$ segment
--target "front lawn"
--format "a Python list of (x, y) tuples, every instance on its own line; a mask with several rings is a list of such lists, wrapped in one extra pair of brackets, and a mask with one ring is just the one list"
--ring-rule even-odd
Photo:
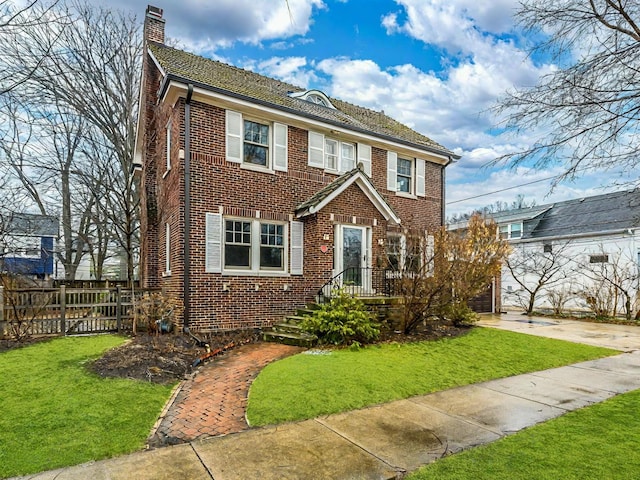
[(406, 344), (382, 344), (355, 351), (347, 349), (326, 351), (326, 354), (301, 354), (270, 364), (259, 375), (251, 387), (248, 404), (247, 417), (251, 425), (258, 426), (317, 417), (321, 415), (341, 412), (487, 380), (551, 368), (619, 353), (613, 350), (487, 328), (474, 328), (464, 336), (435, 341)]
[(542, 480), (627, 479), (638, 478), (640, 470), (640, 416), (637, 412), (640, 406), (640, 391), (637, 390), (571, 413), (487, 445), (479, 447), (439, 460), (409, 476), (408, 480), (438, 479), (443, 480), (483, 480), (524, 480), (535, 479)]
[(87, 364), (108, 349), (123, 343), (124, 338), (108, 335), (60, 338), (0, 354), (0, 478), (47, 470), (127, 453), (143, 447), (153, 425), (170, 394), (172, 387), (124, 379), (103, 379), (85, 369)]

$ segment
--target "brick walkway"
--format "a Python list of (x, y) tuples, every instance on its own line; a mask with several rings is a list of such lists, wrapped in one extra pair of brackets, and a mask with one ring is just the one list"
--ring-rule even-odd
[(272, 343), (259, 343), (241, 346), (211, 360), (201, 367), (193, 377), (185, 382), (166, 413), (155, 433), (149, 440), (150, 446), (155, 447), (188, 442), (197, 439), (239, 432), (248, 429), (245, 417), (249, 387), (262, 368), (274, 361), (302, 351), (302, 348)]

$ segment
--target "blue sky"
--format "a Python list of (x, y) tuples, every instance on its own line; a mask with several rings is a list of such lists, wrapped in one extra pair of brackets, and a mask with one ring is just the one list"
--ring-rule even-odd
[[(246, 0), (152, 0), (152, 4), (164, 9), (167, 36), (181, 48), (308, 88), (317, 88), (334, 97), (385, 112), (461, 155), (462, 159), (447, 169), (447, 214), (466, 211), (499, 201), (511, 202), (520, 194), (539, 204), (603, 193), (602, 186), (612, 183), (610, 174), (599, 174), (559, 185), (550, 194), (550, 180), (543, 180), (561, 173), (561, 166), (552, 166), (542, 172), (521, 166), (516, 171), (506, 168), (483, 168), (486, 163), (505, 153), (535, 142), (537, 132), (527, 132), (515, 139), (499, 135), (499, 120), (488, 113), (496, 99), (509, 89), (534, 85), (541, 76), (557, 67), (543, 58), (529, 58), (524, 50), (527, 40), (514, 24), (513, 14), (519, 0), (288, 0)], [(111, 0), (110, 6), (129, 10), (142, 19), (148, 0)]]

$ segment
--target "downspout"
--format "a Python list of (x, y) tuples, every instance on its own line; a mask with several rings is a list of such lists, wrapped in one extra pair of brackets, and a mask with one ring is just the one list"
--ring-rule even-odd
[(185, 184), (184, 191), (185, 198), (184, 207), (184, 264), (183, 297), (184, 301), (183, 322), (183, 328), (185, 332), (189, 332), (190, 304), (190, 232), (191, 228), (190, 219), (190, 113), (191, 101), (193, 93), (193, 84), (188, 84), (188, 88), (185, 103), (185, 131), (184, 180)]

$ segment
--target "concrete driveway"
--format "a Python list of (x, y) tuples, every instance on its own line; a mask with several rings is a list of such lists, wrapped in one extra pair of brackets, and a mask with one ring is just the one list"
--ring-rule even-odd
[(628, 325), (617, 325), (562, 319), (553, 319), (545, 317), (528, 316), (514, 313), (508, 313), (497, 315), (481, 315), (477, 325), (563, 340), (579, 343), (605, 347), (627, 352), (640, 350), (640, 326)]

